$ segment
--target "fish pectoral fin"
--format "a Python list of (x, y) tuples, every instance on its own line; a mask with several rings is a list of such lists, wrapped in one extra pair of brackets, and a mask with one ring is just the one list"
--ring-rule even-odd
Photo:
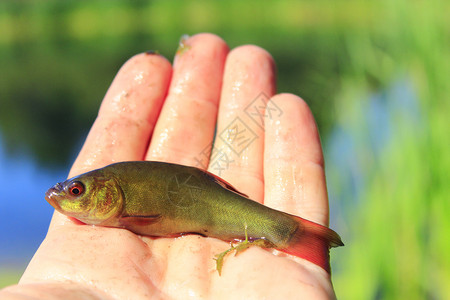
[(120, 218), (120, 223), (125, 226), (127, 227), (132, 226), (145, 226), (153, 224), (157, 222), (161, 219), (161, 215), (125, 215)]

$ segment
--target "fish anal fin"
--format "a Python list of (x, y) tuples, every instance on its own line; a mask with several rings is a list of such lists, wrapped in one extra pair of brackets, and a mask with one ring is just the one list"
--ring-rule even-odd
[(120, 218), (120, 223), (126, 227), (137, 226), (145, 226), (153, 224), (157, 222), (161, 219), (161, 215), (125, 215)]
[(247, 195), (239, 191), (229, 183), (220, 177), (210, 172), (206, 171), (203, 172), (205, 172), (212, 177), (213, 181), (217, 183), (223, 187), (224, 188), (234, 192), (244, 197), (249, 198)]

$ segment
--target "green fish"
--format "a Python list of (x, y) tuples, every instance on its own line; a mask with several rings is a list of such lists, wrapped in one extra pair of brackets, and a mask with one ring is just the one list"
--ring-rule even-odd
[(198, 234), (231, 242), (242, 241), (238, 245), (218, 255), (217, 268), (220, 273), (224, 256), (232, 250), (239, 252), (253, 245), (276, 249), (303, 258), (316, 264), (330, 272), (329, 259), (329, 247), (344, 246), (339, 235), (331, 229), (308, 220), (267, 207), (252, 200), (222, 179), (209, 172), (193, 167), (154, 161), (119, 162), (86, 173), (56, 184), (46, 192), (45, 198), (57, 211), (87, 224), (127, 229), (139, 235), (163, 237), (173, 237), (185, 234)]

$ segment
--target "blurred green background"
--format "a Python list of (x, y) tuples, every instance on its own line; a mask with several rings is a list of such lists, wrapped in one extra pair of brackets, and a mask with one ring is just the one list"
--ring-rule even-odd
[[(39, 180), (41, 173), (56, 182), (68, 169), (95, 117), (101, 100), (118, 69), (132, 55), (152, 48), (172, 60), (180, 35), (210, 32), (220, 35), (232, 47), (249, 43), (261, 46), (272, 54), (278, 66), (278, 91), (301, 95), (310, 105), (319, 125), (326, 157), (332, 227), (341, 234), (346, 246), (332, 251), (333, 280), (338, 299), (450, 299), (450, 121), (450, 18), (450, 3), (446, 1), (409, 1), (403, 0), (353, 1), (165, 1), (4, 1), (0, 2), (0, 141), (4, 158), (0, 163), (5, 175), (17, 166), (19, 177), (21, 161), (29, 161), (34, 167), (33, 179)], [(17, 244), (30, 249), (19, 263), (0, 265), (0, 288), (16, 282), (37, 245)], [(8, 206), (12, 200), (0, 191), (1, 214), (20, 218), (22, 208), (30, 201), (36, 205), (48, 206), (39, 195), (24, 200), (15, 191), (17, 206)], [(0, 256), (9, 257), (2, 252), (15, 228), (7, 229), (3, 218), (0, 243)], [(1, 188), (9, 190), (8, 176), (4, 175)], [(41, 214), (34, 214), (35, 220), (44, 218)], [(33, 235), (42, 240), (44, 232)], [(46, 212), (44, 228), (50, 217)]]

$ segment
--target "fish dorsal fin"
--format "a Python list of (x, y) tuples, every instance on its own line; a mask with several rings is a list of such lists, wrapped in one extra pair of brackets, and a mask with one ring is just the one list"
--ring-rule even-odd
[(247, 195), (239, 191), (229, 183), (223, 179), (216, 175), (210, 172), (206, 171), (205, 172), (209, 175), (210, 175), (212, 180), (220, 185), (224, 188), (236, 193), (244, 197), (249, 198)]
[(120, 223), (125, 226), (127, 227), (132, 226), (144, 226), (152, 224), (157, 222), (161, 219), (161, 215), (125, 215), (120, 218)]

